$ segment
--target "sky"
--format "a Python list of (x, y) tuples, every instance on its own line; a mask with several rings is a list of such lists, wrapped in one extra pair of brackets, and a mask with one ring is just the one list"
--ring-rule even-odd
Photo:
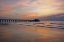
[(54, 15), (56, 15), (60, 13), (64, 13), (64, 0), (0, 0), (0, 16), (7, 17), (15, 18), (28, 19), (36, 18), (40, 17), (44, 17)]

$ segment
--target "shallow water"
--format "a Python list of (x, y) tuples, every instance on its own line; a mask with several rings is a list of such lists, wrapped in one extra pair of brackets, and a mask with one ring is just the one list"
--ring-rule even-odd
[(25, 26), (35, 26), (42, 27), (53, 28), (64, 29), (64, 21), (42, 21), (38, 22), (18, 22), (14, 24), (17, 24)]
[[(64, 26), (63, 23), (63, 21), (56, 22), (58, 21), (54, 22), (56, 21), (52, 22), (50, 21), (46, 21), (44, 22), (38, 22), (28, 23), (26, 22), (22, 23), (22, 25), (18, 23), (13, 25), (0, 25), (0, 42), (64, 42), (64, 28), (63, 30), (64, 27), (61, 27)], [(44, 24), (43, 25), (43, 23), (44, 23)], [(61, 25), (61, 24), (62, 24), (63, 25)], [(54, 26), (55, 26), (55, 27), (54, 28)]]

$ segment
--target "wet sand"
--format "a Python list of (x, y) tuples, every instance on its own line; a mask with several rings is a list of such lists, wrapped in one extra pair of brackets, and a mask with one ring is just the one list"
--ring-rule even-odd
[(0, 26), (0, 42), (64, 42), (64, 29), (50, 28), (44, 27), (32, 26), (28, 26), (14, 25), (8, 25), (4, 26)]

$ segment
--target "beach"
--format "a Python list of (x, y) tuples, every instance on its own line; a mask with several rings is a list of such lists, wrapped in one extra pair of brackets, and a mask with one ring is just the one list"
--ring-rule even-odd
[(43, 27), (37, 26), (33, 26), (27, 25), (29, 26), (25, 25), (0, 25), (0, 42), (64, 42), (64, 29), (53, 28)]

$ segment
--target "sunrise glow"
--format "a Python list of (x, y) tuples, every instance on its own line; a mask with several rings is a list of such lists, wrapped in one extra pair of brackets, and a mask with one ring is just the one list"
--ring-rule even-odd
[(31, 18), (34, 18), (47, 16), (54, 15), (61, 13), (63, 13), (64, 12), (63, 7), (63, 0), (13, 0), (15, 1), (11, 0), (0, 0), (0, 4), (1, 2), (0, 7), (1, 5), (0, 10), (0, 16), (1, 16), (5, 17), (3, 16), (7, 17), (20, 18), (29, 18), (27, 19)]

